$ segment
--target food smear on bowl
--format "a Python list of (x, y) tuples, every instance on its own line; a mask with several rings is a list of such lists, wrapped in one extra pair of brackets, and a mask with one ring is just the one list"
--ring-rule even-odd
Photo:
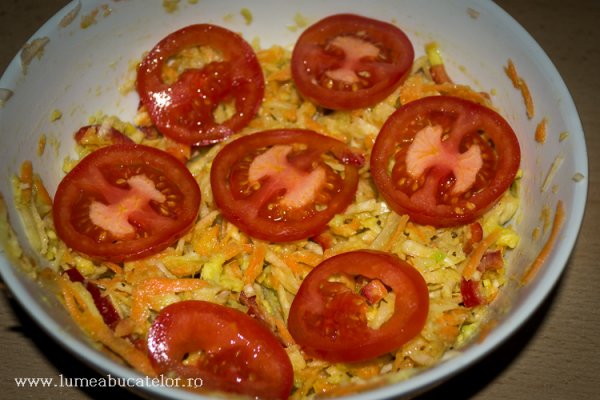
[(27, 73), (28, 67), (34, 58), (42, 58), (45, 46), (49, 43), (50, 39), (47, 37), (41, 37), (32, 40), (24, 45), (21, 51), (20, 55), (22, 72), (25, 76)]
[[(101, 16), (105, 18), (109, 16), (112, 12), (112, 10), (108, 4), (103, 4), (93, 9), (90, 13), (81, 16), (80, 23), (80, 29), (87, 29), (97, 23), (97, 17)], [(78, 13), (80, 10), (76, 8), (71, 12)]]
[(3, 107), (6, 103), (12, 96), (14, 93), (12, 90), (4, 88), (0, 88), (0, 107)]
[[(46, 260), (68, 312), (90, 338), (143, 374), (220, 380), (217, 386), (185, 388), (204, 392), (212, 387), (220, 391), (265, 396), (256, 387), (271, 387), (273, 377), (255, 372), (245, 361), (257, 347), (252, 343), (221, 349), (208, 337), (201, 339), (188, 332), (172, 333), (169, 323), (214, 319), (214, 305), (234, 310), (228, 323), (278, 349), (269, 361), (294, 372), (277, 391), (276, 398), (301, 398), (358, 392), (406, 378), (435, 365), (464, 346), (486, 326), (489, 307), (506, 283), (509, 253), (521, 240), (512, 225), (519, 209), (520, 150), (513, 131), (492, 103), (491, 96), (459, 82), (445, 71), (441, 48), (434, 44), (415, 52), (386, 23), (370, 23), (369, 30), (343, 29), (345, 18), (352, 28), (366, 20), (361, 16), (332, 15), (337, 27), (315, 44), (304, 43), (300, 59), (287, 47), (249, 48), (242, 37), (217, 26), (186, 27), (152, 50), (136, 86), (144, 99), (133, 122), (106, 115), (81, 116), (81, 129), (72, 133), (79, 158), (66, 160), (58, 197), (51, 197), (28, 161), (13, 181), (15, 200), (33, 248)], [(310, 59), (314, 79), (302, 83), (318, 87), (307, 97), (298, 87), (293, 63)], [(372, 94), (373, 78), (391, 73), (393, 89), (383, 98)], [(242, 48), (248, 73), (232, 68), (235, 47)], [(376, 99), (367, 106), (349, 107), (347, 100), (359, 93)], [(407, 51), (412, 60), (407, 71), (398, 73), (389, 63), (406, 61), (398, 52)], [(402, 334), (391, 349), (382, 345), (392, 326)], [(324, 108), (328, 97), (343, 101), (342, 110)], [(335, 352), (328, 352), (322, 343), (334, 343)], [(242, 210), (228, 209), (231, 203), (245, 206)], [(366, 340), (342, 340), (353, 334)], [(318, 331), (307, 341), (304, 331)], [(204, 40), (210, 30), (214, 42)], [(171, 232), (160, 227), (178, 227)]]
[(78, 0), (77, 2), (71, 10), (63, 17), (59, 23), (59, 27), (64, 28), (65, 28), (71, 24), (76, 18), (81, 10), (81, 0)]
[(548, 257), (553, 247), (555, 246), (557, 238), (565, 219), (564, 204), (559, 200), (556, 205), (556, 208), (551, 230), (546, 242), (537, 257), (525, 272), (520, 281), (524, 284), (529, 283), (536, 275)]

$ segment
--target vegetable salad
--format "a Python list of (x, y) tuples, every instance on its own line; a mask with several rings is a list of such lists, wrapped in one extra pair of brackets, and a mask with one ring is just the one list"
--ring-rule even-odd
[[(73, 136), (79, 158), (64, 160), (65, 177), (52, 197), (28, 161), (14, 180), (15, 198), (33, 247), (48, 261), (43, 274), (56, 283), (66, 310), (91, 340), (142, 374), (203, 378), (204, 385), (190, 389), (234, 393), (260, 398), (301, 398), (348, 394), (405, 379), (450, 357), (485, 327), (487, 309), (505, 283), (507, 252), (518, 245), (519, 237), (511, 225), (519, 208), (519, 143), (500, 140), (510, 128), (493, 107), (490, 96), (450, 79), (444, 68), (441, 49), (433, 42), (414, 60), (410, 40), (395, 26), (357, 16), (339, 15), (317, 22), (328, 37), (320, 38), (310, 26), (293, 47), (252, 48), (241, 37), (220, 27), (205, 25), (188, 27), (173, 34), (171, 47), (163, 41), (143, 57), (133, 83), (140, 96), (141, 106), (132, 122), (97, 112)], [(464, 118), (480, 127), (455, 138)], [(366, 24), (357, 34), (347, 30), (353, 24)], [(368, 103), (352, 108), (356, 94)], [(382, 76), (390, 77), (384, 89), (376, 87)], [(270, 365), (275, 374), (260, 373), (262, 365)], [(258, 355), (261, 365), (251, 365), (252, 354)], [(441, 116), (447, 108), (455, 113)]]

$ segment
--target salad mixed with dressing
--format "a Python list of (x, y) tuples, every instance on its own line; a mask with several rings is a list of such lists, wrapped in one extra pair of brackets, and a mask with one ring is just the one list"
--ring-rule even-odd
[(405, 379), (440, 362), (485, 328), (487, 308), (505, 284), (506, 252), (518, 245), (519, 238), (510, 223), (519, 207), (518, 191), (520, 147), (512, 128), (493, 106), (489, 95), (452, 81), (445, 70), (439, 47), (431, 42), (417, 59), (409, 37), (395, 25), (357, 15), (340, 14), (322, 19), (305, 30), (291, 49), (278, 46), (260, 49), (224, 27), (208, 24), (189, 25), (163, 38), (139, 63), (134, 85), (141, 101), (134, 121), (124, 121), (115, 116), (95, 115), (73, 135), (80, 158), (64, 160), (65, 175), (52, 198), (27, 161), (15, 183), (15, 196), (34, 247), (48, 260), (47, 278), (55, 282), (68, 312), (85, 333), (103, 348), (145, 375), (175, 377), (184, 389), (281, 399), (342, 395)]

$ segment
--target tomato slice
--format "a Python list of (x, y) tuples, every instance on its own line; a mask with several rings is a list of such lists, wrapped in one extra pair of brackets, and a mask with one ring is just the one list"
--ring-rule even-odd
[[(316, 235), (322, 231), (333, 216), (342, 211), (352, 202), (358, 185), (358, 170), (364, 161), (363, 156), (354, 152), (343, 142), (308, 130), (292, 129), (281, 129), (260, 132), (242, 137), (228, 144), (218, 153), (213, 162), (211, 172), (211, 185), (216, 205), (227, 219), (252, 237), (275, 242), (294, 241)], [(337, 164), (343, 172), (335, 171), (327, 162)]]
[[(172, 33), (159, 42), (142, 61), (138, 71), (136, 86), (142, 102), (147, 109), (153, 122), (161, 133), (179, 142), (190, 145), (208, 145), (222, 140), (247, 125), (258, 110), (264, 93), (264, 79), (260, 65), (252, 48), (241, 36), (224, 28), (208, 24), (198, 24), (186, 27)], [(191, 68), (183, 68), (174, 82), (169, 82), (163, 75), (163, 71), (180, 52), (192, 48), (209, 49), (212, 58), (208, 58), (203, 65)], [(235, 109), (222, 121), (215, 116), (215, 109), (228, 104)]]
[(432, 96), (413, 101), (401, 107), (388, 118), (376, 139), (372, 152), (370, 165), (374, 182), (392, 209), (401, 214), (408, 214), (414, 222), (441, 227), (464, 225), (473, 222), (493, 206), (500, 196), (507, 190), (514, 180), (520, 164), (520, 149), (517, 137), (508, 122), (493, 110), (478, 104), (451, 96)]
[(306, 29), (296, 42), (291, 58), (292, 77), (298, 89), (303, 96), (325, 108), (343, 110), (362, 108), (374, 105), (392, 93), (409, 73), (414, 57), (414, 51), (410, 41), (404, 32), (395, 26), (385, 22), (351, 14), (338, 14), (323, 19)]
[[(369, 360), (396, 350), (419, 333), (424, 326), (429, 307), (429, 298), (426, 282), (415, 268), (391, 254), (380, 252), (363, 250), (343, 253), (325, 260), (311, 271), (304, 280), (291, 305), (288, 321), (288, 328), (294, 338), (307, 354), (331, 362), (356, 362)], [(373, 328), (368, 325), (367, 318), (368, 305), (373, 298), (364, 292), (372, 291), (371, 282), (375, 282), (376, 286), (383, 285), (395, 294), (394, 309), (393, 314), (378, 328)], [(362, 286), (365, 280), (370, 282)]]
[(293, 370), (288, 355), (277, 339), (265, 326), (240, 311), (224, 306), (203, 301), (190, 300), (171, 304), (162, 310), (152, 324), (147, 340), (150, 359), (157, 374), (174, 375), (183, 379), (183, 384), (190, 380), (196, 382), (195, 378), (202, 378), (202, 390), (215, 390), (246, 395), (263, 399), (287, 399), (291, 392), (293, 380)]
[(159, 252), (172, 244), (189, 230), (196, 219), (200, 203), (200, 190), (194, 178), (184, 165), (166, 152), (147, 146), (131, 144), (118, 144), (99, 149), (82, 159), (60, 182), (55, 195), (53, 207), (54, 223), (57, 235), (71, 248), (95, 259), (117, 262), (142, 258)]

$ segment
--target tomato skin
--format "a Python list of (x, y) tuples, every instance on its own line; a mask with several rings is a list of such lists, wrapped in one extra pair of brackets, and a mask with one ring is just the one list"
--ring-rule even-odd
[(463, 298), (463, 305), (468, 308), (472, 308), (485, 303), (485, 302), (481, 297), (479, 293), (479, 281), (473, 280), (466, 280), (463, 278), (460, 285), (461, 294)]
[[(491, 208), (513, 182), (520, 165), (520, 147), (517, 137), (508, 122), (493, 110), (467, 100), (449, 96), (431, 96), (407, 103), (391, 115), (381, 129), (373, 147), (370, 164), (372, 176), (376, 185), (391, 208), (399, 214), (408, 214), (413, 222), (441, 227), (465, 225), (473, 222)], [(465, 146), (464, 142), (469, 141), (476, 142), (481, 149), (483, 164), (474, 184), (464, 193), (444, 200), (443, 193), (452, 193), (452, 174), (435, 166), (427, 170), (419, 179), (411, 178), (406, 171), (407, 149), (419, 130), (436, 125), (442, 126), (444, 133), (456, 147)], [(389, 173), (391, 159), (396, 162)], [(480, 137), (480, 131), (484, 131), (487, 138)], [(427, 187), (428, 191), (419, 189)], [(424, 178), (424, 183), (418, 180)], [(401, 181), (407, 182), (401, 185)]]
[[(200, 190), (194, 178), (184, 165), (172, 156), (163, 151), (147, 146), (131, 144), (118, 144), (101, 148), (90, 154), (79, 162), (60, 182), (54, 198), (53, 216), (56, 233), (69, 247), (94, 259), (118, 262), (143, 258), (159, 252), (172, 244), (187, 232), (195, 223), (200, 203)], [(128, 174), (148, 177), (157, 188), (163, 184), (165, 188), (157, 189), (172, 197), (170, 205), (147, 202), (138, 206), (127, 218), (130, 224), (136, 231), (134, 235), (116, 237), (91, 221), (92, 204), (115, 205), (133, 193), (128, 183), (117, 182)], [(167, 215), (160, 215), (159, 207), (166, 207)]]
[(64, 272), (72, 282), (79, 282), (86, 288), (92, 297), (93, 301), (107, 326), (114, 330), (118, 323), (120, 322), (121, 318), (108, 296), (103, 296), (98, 286), (92, 282), (87, 281), (83, 275), (75, 268), (70, 268)]
[[(405, 343), (418, 334), (424, 326), (429, 307), (429, 296), (426, 282), (417, 270), (394, 255), (377, 251), (361, 250), (339, 254), (327, 259), (312, 270), (304, 280), (291, 306), (288, 321), (289, 332), (308, 355), (332, 362), (357, 362), (369, 360), (398, 349)], [(372, 329), (366, 325), (366, 300), (342, 284), (328, 281), (330, 277), (338, 274), (353, 277), (361, 276), (371, 279), (378, 279), (395, 292), (396, 296), (394, 315), (378, 329)]]
[[(211, 185), (216, 205), (227, 219), (249, 235), (255, 238), (276, 242), (285, 242), (303, 239), (319, 234), (334, 215), (344, 210), (353, 200), (358, 184), (358, 171), (364, 160), (361, 154), (357, 154), (341, 141), (308, 130), (294, 129), (280, 129), (260, 132), (241, 137), (229, 143), (218, 153), (213, 162), (211, 170)], [(315, 210), (316, 199), (307, 205), (284, 209), (272, 198), (278, 193), (270, 194), (268, 190), (270, 177), (261, 179), (261, 189), (244, 188), (244, 182), (248, 180), (249, 162), (258, 158), (257, 154), (277, 146), (293, 146), (306, 145), (307, 150), (286, 156), (287, 162), (294, 163), (293, 171), (309, 171), (312, 167), (299, 165), (303, 163), (315, 163), (324, 170), (332, 189), (322, 188), (317, 195), (326, 196), (326, 210)], [(323, 153), (331, 154), (344, 168), (344, 178), (336, 173), (320, 159)], [(276, 205), (273, 211), (269, 211), (268, 204), (273, 201)], [(280, 192), (281, 188), (275, 187), (275, 192)], [(242, 195), (242, 191), (249, 192)]]
[[(292, 77), (301, 94), (306, 98), (326, 108), (338, 110), (348, 110), (368, 107), (377, 103), (387, 97), (399, 86), (410, 71), (414, 57), (414, 50), (410, 41), (404, 32), (395, 26), (384, 22), (352, 14), (338, 14), (324, 18), (305, 30), (297, 41), (292, 54)], [(379, 52), (378, 57), (365, 56), (353, 61), (351, 51), (344, 51), (338, 48), (345, 56), (336, 55), (336, 49), (331, 49), (331, 42), (340, 37), (358, 39), (360, 43), (377, 48)], [(347, 71), (354, 70), (357, 81), (358, 89), (349, 84), (336, 87), (322, 82), (330, 72), (340, 68)]]
[[(142, 103), (147, 109), (153, 122), (160, 132), (176, 141), (189, 145), (208, 145), (221, 141), (246, 126), (258, 110), (264, 94), (264, 78), (260, 65), (252, 48), (242, 37), (235, 33), (219, 26), (207, 24), (199, 24), (186, 27), (172, 33), (160, 41), (143, 60), (138, 71), (136, 86)], [(161, 77), (162, 68), (169, 59), (184, 49), (195, 46), (208, 46), (221, 53), (223, 60), (211, 62), (201, 68), (189, 68), (182, 72), (173, 84), (166, 84)], [(213, 113), (219, 103), (233, 100), (236, 110), (233, 116), (222, 122), (216, 122)]]
[[(293, 381), (293, 369), (287, 354), (277, 339), (265, 326), (238, 310), (205, 301), (190, 300), (172, 304), (162, 309), (152, 325), (147, 338), (150, 361), (158, 374), (174, 374), (184, 379), (202, 378), (202, 390), (215, 390), (246, 395), (263, 399), (286, 399), (290, 395)], [(187, 354), (192, 354), (199, 351), (203, 352), (199, 360), (185, 365), (182, 361)]]

